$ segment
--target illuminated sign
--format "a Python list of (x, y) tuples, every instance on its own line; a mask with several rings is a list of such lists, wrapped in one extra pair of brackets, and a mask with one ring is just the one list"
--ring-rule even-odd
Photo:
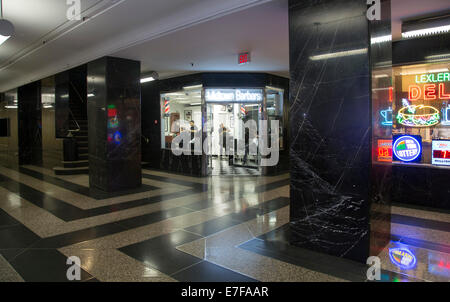
[(248, 52), (244, 52), (246, 53), (240, 53), (238, 56), (238, 64), (240, 65), (249, 63), (251, 61), (250, 58), (250, 53)]
[(447, 93), (444, 82), (439, 84), (427, 84), (422, 87), (415, 85), (409, 85), (409, 101), (416, 101), (422, 99), (427, 100), (446, 99), (450, 99), (450, 93)]
[(416, 256), (408, 249), (406, 248), (391, 248), (393, 249), (389, 249), (389, 256), (392, 263), (402, 269), (404, 269), (408, 270), (414, 268), (417, 262)]
[(389, 126), (393, 125), (393, 114), (392, 109), (390, 106), (389, 108), (385, 110), (381, 110), (380, 113), (380, 114), (382, 118), (381, 125), (385, 126)]
[(416, 75), (416, 83), (420, 84), (423, 83), (433, 83), (450, 81), (450, 73), (446, 72), (445, 73), (441, 73), (433, 74), (434, 73), (426, 74)]
[(440, 115), (439, 110), (431, 106), (421, 105), (411, 105), (405, 100), (403, 100), (404, 107), (399, 110), (397, 116), (397, 121), (401, 124), (405, 126), (412, 127), (430, 127), (436, 125), (440, 123)]
[(394, 160), (398, 161), (409, 162), (420, 162), (422, 153), (422, 139), (420, 136), (404, 135), (396, 135), (394, 137), (393, 150)]
[(377, 160), (380, 162), (392, 162), (392, 140), (378, 140), (378, 147), (377, 149), (378, 153)]
[(122, 139), (122, 134), (118, 131), (114, 133), (113, 136), (113, 140), (115, 144), (120, 144)]
[(205, 98), (207, 102), (259, 102), (263, 100), (263, 95), (262, 90), (258, 89), (205, 89)]
[(450, 166), (450, 141), (440, 140), (434, 140), (432, 143), (432, 164), (435, 165), (441, 165)]
[(108, 116), (108, 128), (110, 129), (114, 129), (119, 127), (119, 121), (117, 115), (117, 110), (115, 106), (116, 105), (109, 105), (108, 108), (107, 112)]
[(443, 117), (442, 120), (442, 124), (445, 125), (450, 125), (450, 105), (446, 105), (442, 110)]

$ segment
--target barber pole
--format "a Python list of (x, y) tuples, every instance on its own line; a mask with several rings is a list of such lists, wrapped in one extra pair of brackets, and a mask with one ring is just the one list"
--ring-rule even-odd
[(170, 100), (166, 99), (164, 101), (164, 111), (165, 115), (169, 115), (170, 111), (170, 106), (169, 101)]
[(240, 108), (241, 113), (244, 115), (246, 115), (247, 114), (246, 109), (244, 105), (241, 105)]

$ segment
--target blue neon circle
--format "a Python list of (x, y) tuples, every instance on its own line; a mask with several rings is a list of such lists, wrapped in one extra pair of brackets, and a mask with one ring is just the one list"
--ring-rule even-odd
[[(413, 268), (416, 266), (417, 260), (416, 256), (407, 248), (392, 248), (394, 249), (389, 249), (389, 256), (392, 263), (397, 266), (403, 269), (408, 270)], [(395, 251), (399, 251), (398, 250), (410, 255), (412, 257), (412, 261), (409, 265), (405, 265), (401, 263), (400, 263), (395, 259), (393, 255)]]
[[(393, 151), (396, 157), (402, 161), (406, 162), (410, 162), (415, 160), (421, 155), (422, 151), (422, 147), (418, 140), (411, 136), (400, 136), (395, 142), (393, 147)], [(418, 152), (416, 156), (414, 158), (406, 160), (407, 159), (402, 159), (402, 157), (397, 154), (397, 146), (400, 140), (404, 140), (405, 139), (410, 139), (414, 141), (418, 147)]]

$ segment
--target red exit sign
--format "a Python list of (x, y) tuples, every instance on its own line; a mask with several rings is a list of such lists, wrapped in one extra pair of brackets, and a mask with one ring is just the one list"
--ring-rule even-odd
[(240, 53), (238, 57), (238, 63), (239, 65), (246, 64), (250, 62), (250, 53), (248, 52), (244, 52), (246, 53)]

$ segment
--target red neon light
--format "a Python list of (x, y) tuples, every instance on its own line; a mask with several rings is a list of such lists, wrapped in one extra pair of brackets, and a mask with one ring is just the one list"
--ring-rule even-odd
[(421, 88), (417, 85), (410, 85), (409, 88), (409, 99), (410, 101), (414, 101), (419, 100), (422, 94), (422, 92)]
[(436, 93), (436, 85), (434, 84), (427, 84), (425, 85), (424, 86), (424, 99), (427, 100), (434, 100), (437, 98)]
[(108, 109), (108, 117), (113, 117), (117, 116), (117, 109)]
[(392, 102), (393, 102), (393, 87), (389, 87), (389, 101)]
[(445, 91), (445, 85), (446, 84), (443, 83), (439, 84), (439, 98), (442, 99), (450, 99), (450, 93), (446, 94)]
[(422, 92), (424, 96), (424, 100), (436, 100), (437, 98), (442, 99), (450, 99), (450, 93), (445, 92), (445, 84), (440, 82), (439, 86), (436, 84), (427, 84), (423, 86), (423, 90), (420, 86), (416, 85), (410, 85), (409, 88), (409, 100), (411, 101), (415, 101), (419, 100), (422, 96)]

